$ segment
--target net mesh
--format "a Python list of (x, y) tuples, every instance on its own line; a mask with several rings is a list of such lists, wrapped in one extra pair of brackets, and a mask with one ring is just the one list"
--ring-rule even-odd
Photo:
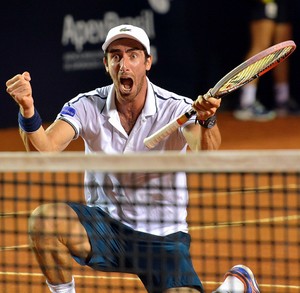
[[(87, 156), (81, 153), (44, 154), (26, 153), (4, 153), (0, 154), (0, 287), (0, 292), (49, 292), (42, 272), (29, 246), (28, 229), (28, 219), (33, 210), (44, 204), (63, 202), (75, 202), (84, 203), (84, 171), (89, 170), (106, 174), (114, 173), (124, 177), (123, 184), (134, 191), (141, 173), (154, 174), (170, 174), (174, 176), (176, 171), (186, 171), (188, 180), (186, 188), (189, 193), (188, 218), (189, 230), (192, 240), (190, 250), (194, 267), (207, 292), (211, 292), (222, 282), (224, 273), (234, 265), (242, 263), (250, 267), (256, 276), (262, 292), (299, 292), (300, 268), (300, 218), (300, 151), (219, 151), (197, 154), (179, 155), (174, 153), (160, 154), (153, 152), (145, 154), (111, 155), (96, 154)], [(76, 292), (147, 292), (140, 280), (135, 274), (97, 271), (85, 266), (81, 266), (74, 261), (71, 265), (76, 284)], [(152, 189), (160, 189), (164, 191), (164, 186), (154, 186), (144, 181), (145, 190), (150, 194)], [(145, 262), (155, 257), (160, 257), (145, 252)], [(133, 258), (138, 258), (142, 252), (135, 251)], [(147, 218), (147, 223), (163, 220)], [(51, 233), (45, 227), (45, 233)], [(104, 181), (102, 188), (106, 188)]]

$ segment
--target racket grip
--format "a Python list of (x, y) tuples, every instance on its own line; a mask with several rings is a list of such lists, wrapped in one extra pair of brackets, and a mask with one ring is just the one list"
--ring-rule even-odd
[(174, 120), (157, 131), (150, 136), (145, 138), (144, 140), (144, 144), (145, 144), (147, 148), (151, 149), (155, 147), (159, 142), (172, 133), (176, 130), (182, 125), (176, 121), (178, 120)]

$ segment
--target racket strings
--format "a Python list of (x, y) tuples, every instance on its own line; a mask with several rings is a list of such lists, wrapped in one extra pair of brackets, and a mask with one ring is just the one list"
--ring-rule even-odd
[(269, 70), (276, 66), (281, 60), (286, 58), (291, 54), (293, 50), (293, 46), (287, 46), (289, 47), (282, 48), (249, 65), (247, 67), (240, 71), (230, 79), (220, 88), (219, 93), (226, 92), (230, 92), (243, 85), (251, 81), (261, 75), (262, 71), (264, 73)]

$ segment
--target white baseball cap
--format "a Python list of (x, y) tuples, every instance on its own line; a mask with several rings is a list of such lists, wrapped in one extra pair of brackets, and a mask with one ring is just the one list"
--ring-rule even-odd
[(150, 42), (148, 37), (145, 31), (142, 29), (138, 27), (131, 25), (126, 24), (122, 24), (111, 29), (110, 30), (107, 35), (106, 39), (103, 45), (102, 46), (103, 51), (105, 52), (109, 45), (114, 41), (121, 38), (128, 38), (133, 39), (141, 43), (145, 48), (148, 54), (150, 55)]

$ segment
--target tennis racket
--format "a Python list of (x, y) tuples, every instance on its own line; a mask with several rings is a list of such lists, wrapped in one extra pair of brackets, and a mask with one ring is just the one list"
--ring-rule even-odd
[[(209, 90), (203, 97), (208, 100), (210, 97), (219, 98), (234, 91), (239, 88), (257, 78), (261, 76), (275, 67), (291, 55), (296, 48), (294, 41), (291, 40), (279, 43), (264, 50), (248, 59), (236, 67), (216, 83), (214, 87)], [(150, 149), (156, 146), (159, 142), (172, 133), (191, 118), (196, 112), (192, 107), (191, 109), (166, 125), (150, 136), (144, 139), (144, 144)]]

